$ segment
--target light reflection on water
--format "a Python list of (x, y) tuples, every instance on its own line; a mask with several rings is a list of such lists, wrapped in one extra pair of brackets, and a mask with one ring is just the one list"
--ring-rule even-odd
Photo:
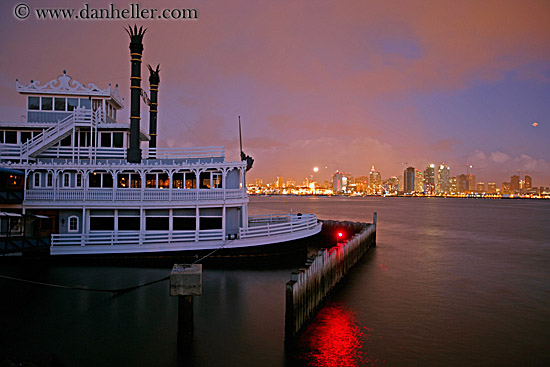
[(362, 326), (358, 322), (354, 313), (343, 305), (339, 303), (329, 303), (320, 310), (314, 322), (306, 328), (297, 343), (297, 353), (296, 357), (310, 367), (331, 367), (378, 366), (385, 364), (381, 363), (368, 354), (367, 346), (371, 343), (372, 331)]

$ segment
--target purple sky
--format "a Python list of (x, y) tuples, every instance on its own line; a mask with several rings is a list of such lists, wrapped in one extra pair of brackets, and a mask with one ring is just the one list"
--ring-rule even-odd
[[(337, 169), (358, 176), (367, 174), (373, 163), (383, 176), (401, 175), (408, 165), (424, 169), (428, 163), (448, 163), (452, 175), (464, 173), (468, 162), (479, 181), (502, 183), (519, 169), (531, 175), (535, 186), (550, 185), (550, 1), (516, 1), (264, 1), (140, 1), (141, 8), (197, 8), (199, 20), (87, 20), (37, 20), (33, 13), (27, 20), (17, 20), (13, 14), (18, 1), (3, 1), (0, 7), (0, 121), (20, 121), (26, 100), (15, 92), (15, 78), (26, 84), (32, 79), (46, 83), (66, 70), (69, 75), (83, 83), (93, 82), (103, 89), (109, 82), (119, 84), (121, 95), (129, 102), (129, 40), (123, 26), (136, 23), (149, 28), (144, 39), (144, 63), (161, 64), (161, 80), (159, 96), (159, 145), (168, 147), (225, 145), (227, 158), (234, 161), (238, 156), (238, 115), (242, 116), (244, 151), (256, 159), (248, 177), (274, 181), (276, 176), (292, 177), (299, 182), (317, 166), (321, 169), (314, 177), (322, 181)], [(26, 1), (30, 7), (73, 7), (80, 10), (86, 2), (92, 7), (107, 7), (110, 1)], [(142, 107), (142, 129), (148, 130), (146, 107)], [(113, 2), (121, 9), (139, 1)], [(128, 108), (124, 109), (122, 120), (128, 120)]]

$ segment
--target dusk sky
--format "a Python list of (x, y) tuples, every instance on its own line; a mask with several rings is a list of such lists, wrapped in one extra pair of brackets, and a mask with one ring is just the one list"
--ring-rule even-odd
[[(94, 83), (101, 88), (117, 83), (127, 105), (118, 120), (128, 121), (130, 61), (126, 24), (148, 27), (144, 40), (143, 89), (149, 89), (145, 64), (161, 65), (159, 97), (159, 145), (164, 147), (225, 146), (227, 160), (238, 160), (238, 115), (242, 119), (244, 150), (256, 160), (247, 177), (274, 181), (278, 175), (301, 182), (316, 166), (321, 169), (313, 177), (322, 182), (336, 170), (352, 173), (355, 177), (368, 174), (373, 164), (384, 178), (402, 175), (407, 165), (423, 169), (430, 163), (450, 165), (452, 176), (464, 173), (469, 163), (478, 181), (501, 183), (520, 171), (533, 177), (533, 186), (550, 186), (550, 0), (444, 1), (216, 1), (210, 0), (176, 1), (112, 1), (121, 10), (136, 2), (143, 8), (197, 8), (198, 20), (38, 20), (33, 13), (25, 20), (16, 19), (13, 8), (24, 1), (31, 9), (60, 7), (82, 9), (87, 1), (90, 7), (108, 7), (111, 1), (7, 0), (0, 5), (0, 121), (20, 121), (27, 101), (15, 91), (15, 78), (27, 85), (32, 79), (46, 83), (65, 71), (83, 84)], [(148, 132), (148, 109), (142, 105), (142, 129)]]

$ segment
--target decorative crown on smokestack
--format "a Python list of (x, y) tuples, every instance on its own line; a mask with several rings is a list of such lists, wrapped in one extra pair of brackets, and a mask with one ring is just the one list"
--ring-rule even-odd
[(141, 63), (143, 47), (142, 41), (146, 30), (141, 27), (138, 29), (136, 24), (133, 29), (129, 25), (127, 29), (125, 29), (129, 36), (131, 41), (129, 46), (131, 59), (131, 102), (130, 125), (130, 145), (127, 151), (127, 161), (130, 163), (141, 163), (141, 153), (139, 136), (140, 134), (140, 107), (141, 85)]
[(150, 148), (157, 148), (157, 122), (158, 100), (158, 86), (160, 82), (160, 78), (159, 74), (160, 70), (160, 65), (157, 65), (155, 70), (149, 65), (147, 65), (150, 73), (149, 79), (150, 87), (150, 101), (149, 105), (150, 109), (150, 120), (149, 131), (150, 139), (149, 143), (150, 153), (149, 158), (155, 158), (156, 154), (155, 149)]

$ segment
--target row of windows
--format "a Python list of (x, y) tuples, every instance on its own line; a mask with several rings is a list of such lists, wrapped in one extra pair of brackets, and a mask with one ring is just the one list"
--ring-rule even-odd
[[(196, 174), (193, 172), (179, 172), (173, 174), (172, 183), (172, 188), (177, 189), (192, 189), (196, 188)], [(112, 173), (100, 172), (94, 172), (89, 175), (89, 188), (113, 188), (114, 183)], [(155, 188), (168, 189), (170, 185), (168, 173), (147, 173), (145, 176), (145, 188)], [(222, 174), (218, 172), (201, 172), (199, 178), (200, 188), (204, 189), (213, 188), (222, 188)], [(117, 188), (142, 188), (142, 182), (140, 174), (136, 173), (121, 173), (117, 175)], [(61, 177), (61, 187), (82, 187), (82, 173), (63, 173)], [(35, 172), (33, 181), (34, 187), (53, 187), (53, 173), (49, 172), (45, 173)], [(70, 178), (74, 176), (74, 183)]]
[(74, 111), (78, 107), (89, 109), (91, 109), (91, 100), (88, 98), (75, 98), (53, 97), (48, 97), (28, 96), (28, 110), (53, 111), (67, 112)]
[(22, 131), (4, 130), (0, 130), (0, 143), (9, 144), (14, 144), (23, 143), (35, 136), (39, 135), (42, 131)]
[[(4, 130), (0, 130), (0, 143), (9, 144), (15, 144), (24, 143), (28, 140), (42, 133), (42, 131), (24, 131)], [(107, 147), (124, 148), (124, 132), (100, 132), (99, 135), (100, 147)], [(74, 146), (81, 147), (87, 147), (91, 145), (95, 145), (95, 136), (91, 136), (90, 132), (80, 131), (75, 135)], [(73, 146), (72, 136), (68, 136), (59, 143), (60, 146)]]
[[(173, 215), (169, 216), (168, 211), (150, 211), (146, 213), (145, 222), (145, 230), (150, 231), (168, 231), (170, 228), (170, 221), (172, 225), (172, 230), (197, 230), (197, 218), (193, 215), (185, 215), (185, 213), (178, 213), (174, 211)], [(115, 221), (116, 219), (119, 231), (140, 231), (141, 218), (137, 215), (117, 215), (116, 217), (112, 215), (97, 215), (91, 214), (90, 219), (90, 231), (113, 231), (115, 228)], [(222, 219), (221, 208), (213, 208), (208, 212), (204, 212), (204, 209), (200, 209), (198, 229), (202, 230), (217, 229), (222, 229)]]

